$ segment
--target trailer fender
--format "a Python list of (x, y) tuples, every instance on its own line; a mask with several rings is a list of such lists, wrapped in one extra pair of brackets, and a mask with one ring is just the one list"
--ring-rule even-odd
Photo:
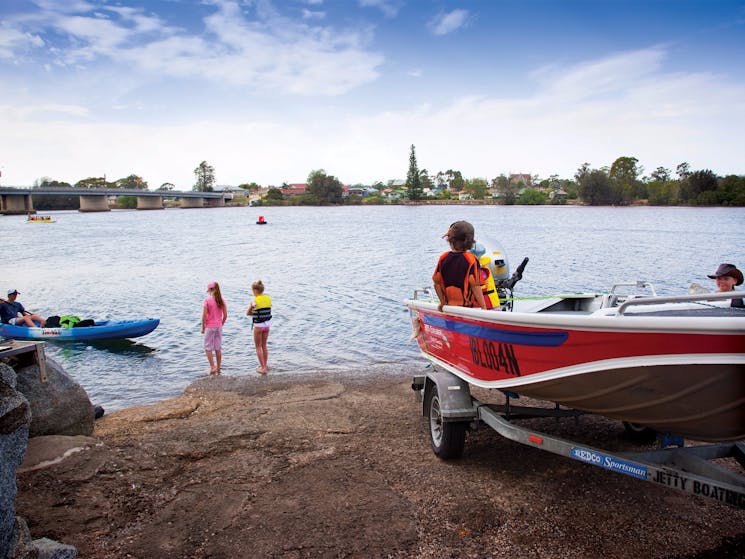
[(440, 400), (440, 408), (443, 421), (465, 421), (476, 419), (478, 413), (470, 393), (470, 387), (468, 383), (451, 373), (443, 371), (432, 371), (427, 373), (425, 381), (422, 414), (427, 417), (429, 413), (429, 405), (431, 394), (436, 390)]

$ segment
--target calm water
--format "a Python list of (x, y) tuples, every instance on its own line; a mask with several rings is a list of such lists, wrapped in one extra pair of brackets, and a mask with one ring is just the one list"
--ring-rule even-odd
[[(228, 305), (229, 317), (224, 329), (224, 375), (253, 375), (257, 365), (246, 311), (252, 281), (262, 279), (274, 303), (273, 327), (269, 340), (271, 374), (293, 374), (322, 370), (353, 374), (365, 371), (388, 374), (424, 364), (414, 342), (409, 341), (410, 327), (402, 300), (411, 296), (414, 288), (427, 285), (438, 254), (448, 247), (440, 237), (452, 220), (467, 219), (475, 225), (478, 240), (501, 244), (514, 268), (525, 255), (531, 260), (515, 293), (527, 295), (605, 290), (614, 282), (646, 279), (656, 284), (660, 293), (681, 293), (694, 281), (708, 286), (713, 283), (704, 276), (725, 260), (745, 267), (745, 209), (440, 206), (436, 207), (237, 208), (148, 211), (116, 211), (105, 213), (54, 212), (55, 224), (26, 224), (22, 216), (0, 216), (4, 261), (0, 289), (17, 288), (26, 307), (42, 315), (75, 314), (83, 318), (112, 319), (159, 317), (162, 323), (154, 333), (130, 342), (52, 345), (47, 349), (87, 390), (93, 402), (111, 410), (174, 396), (208, 370), (200, 332), (201, 305), (208, 281), (218, 280)], [(270, 223), (264, 227), (254, 224), (260, 212)]]

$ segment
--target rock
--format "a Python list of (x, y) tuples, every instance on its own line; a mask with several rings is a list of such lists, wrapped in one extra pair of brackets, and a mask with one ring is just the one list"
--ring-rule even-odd
[(4, 383), (11, 387), (11, 388), (16, 389), (16, 384), (17, 380), (15, 370), (11, 367), (5, 363), (0, 363), (0, 383)]
[(30, 547), (37, 555), (31, 555), (40, 559), (74, 559), (77, 555), (77, 551), (74, 546), (63, 544), (47, 538), (41, 538), (31, 542)]
[(15, 521), (16, 471), (24, 458), (28, 439), (31, 416), (29, 403), (24, 396), (14, 389), (10, 373), (6, 369), (8, 365), (0, 364), (3, 369), (0, 373), (0, 438), (0, 558), (5, 559), (13, 546), (16, 538)]
[(31, 408), (32, 419), (29, 433), (30, 437), (45, 435), (91, 435), (93, 431), (94, 417), (94, 409), (88, 396), (82, 386), (73, 380), (54, 359), (47, 357), (46, 362), (47, 382), (41, 382), (38, 365), (27, 366), (17, 370), (17, 388), (27, 399)]
[(102, 445), (101, 440), (92, 437), (80, 436), (49, 435), (35, 437), (29, 440), (25, 458), (22, 464), (18, 469), (19, 473), (50, 467), (62, 461), (76, 453), (83, 452), (92, 447)]

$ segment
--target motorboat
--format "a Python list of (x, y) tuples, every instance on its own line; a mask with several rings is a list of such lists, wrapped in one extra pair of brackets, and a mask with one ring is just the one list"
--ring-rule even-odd
[(736, 441), (745, 438), (745, 309), (729, 307), (731, 299), (743, 296), (742, 292), (683, 294), (679, 296), (657, 296), (654, 286), (642, 281), (617, 284), (606, 293), (573, 294), (516, 299), (512, 295), (512, 287), (522, 276), (526, 258), (512, 277), (502, 283), (504, 305), (498, 310), (446, 306), (439, 312), (437, 300), (429, 289), (415, 291), (414, 298), (406, 301), (416, 341), (423, 355), (435, 366), (451, 373), (470, 385), (502, 391), (620, 420), (626, 424), (699, 441)]
[(143, 319), (111, 321), (107, 320), (97, 321), (91, 326), (71, 327), (37, 327), (19, 326), (7, 324), (0, 324), (0, 336), (16, 340), (43, 341), (88, 341), (133, 338), (143, 336), (155, 330), (161, 321), (157, 318), (145, 318)]
[(26, 220), (27, 223), (53, 223), (57, 220), (48, 215), (29, 215)]

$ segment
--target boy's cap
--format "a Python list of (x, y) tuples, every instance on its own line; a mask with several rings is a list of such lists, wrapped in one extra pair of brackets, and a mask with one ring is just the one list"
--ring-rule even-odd
[(443, 236), (448, 238), (448, 240), (456, 240), (465, 241), (474, 237), (474, 228), (468, 221), (456, 221), (450, 225), (447, 231)]

